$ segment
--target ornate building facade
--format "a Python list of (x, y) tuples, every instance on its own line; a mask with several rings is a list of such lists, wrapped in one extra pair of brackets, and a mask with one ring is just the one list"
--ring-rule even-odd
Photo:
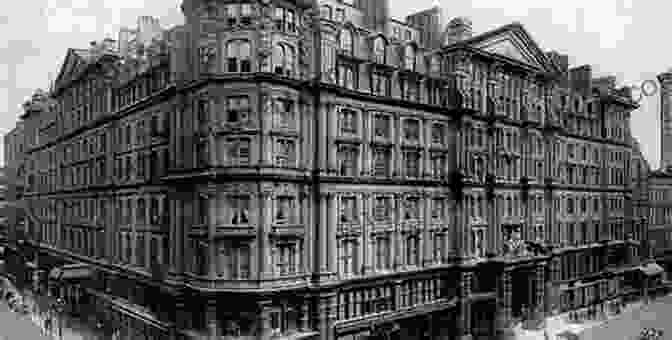
[[(543, 52), (519, 23), (474, 36), (469, 19), (455, 17), (442, 31), (440, 48), (426, 48), (418, 39), (436, 37), (409, 23), (380, 17), (389, 5), (376, 8), (371, 1), (250, 1), (236, 2), (185, 0), (182, 5), (185, 22), (133, 55), (121, 55), (103, 43), (86, 50), (70, 49), (52, 92), (28, 102), (23, 120), (27, 154), (25, 206), (30, 213), (27, 241), (34, 249), (30, 256), (54, 281), (77, 280), (76, 289), (62, 289), (74, 304), (87, 306), (106, 332), (128, 338), (325, 339), (353, 339), (390, 336), (401, 339), (488, 339), (495, 335), (506, 337), (518, 321), (537, 329), (546, 316), (620, 298), (629, 293), (626, 273), (638, 269), (645, 227), (633, 221), (632, 148), (629, 126), (630, 112), (636, 108), (627, 91), (602, 78), (593, 82), (590, 67), (569, 68), (564, 55)], [(86, 275), (51, 270), (67, 261), (87, 264)], [(423, 22), (441, 22), (427, 17), (440, 11), (422, 12)]]

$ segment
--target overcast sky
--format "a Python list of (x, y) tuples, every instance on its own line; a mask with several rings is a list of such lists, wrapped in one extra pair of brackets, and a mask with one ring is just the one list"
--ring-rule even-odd
[[(672, 50), (665, 42), (666, 30), (660, 30), (661, 23), (666, 23), (672, 10), (672, 2), (658, 1), (610, 0), (518, 0), (512, 1), (490, 0), (440, 0), (446, 17), (465, 16), (472, 18), (475, 34), (515, 21), (522, 23), (542, 48), (568, 54), (572, 65), (591, 64), (597, 75), (614, 74), (620, 84), (638, 84), (647, 79), (655, 80), (656, 75), (672, 66)], [(49, 80), (55, 78), (68, 47), (85, 48), (91, 41), (109, 37), (116, 39), (119, 26), (134, 26), (139, 15), (149, 15), (159, 17), (163, 26), (167, 27), (183, 22), (178, 0), (27, 0), (2, 7), (0, 18), (0, 133), (5, 133), (13, 128), (20, 110), (20, 105), (37, 87), (48, 88)], [(659, 163), (659, 148), (658, 95), (644, 99), (641, 108), (632, 114), (632, 133), (639, 139), (646, 157), (655, 169)], [(391, 0), (392, 16), (402, 18), (411, 12), (427, 8), (437, 0)]]

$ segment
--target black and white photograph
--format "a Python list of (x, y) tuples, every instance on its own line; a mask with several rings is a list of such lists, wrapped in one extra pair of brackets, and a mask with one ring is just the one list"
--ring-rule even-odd
[(672, 165), (672, 48), (665, 37), (672, 1), (598, 0), (594, 1), (392, 0), (32, 0), (6, 3), (0, 21), (0, 340), (672, 340)]

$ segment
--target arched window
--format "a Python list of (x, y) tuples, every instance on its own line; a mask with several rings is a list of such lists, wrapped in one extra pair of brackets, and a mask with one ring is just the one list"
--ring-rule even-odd
[(409, 44), (405, 47), (404, 56), (404, 67), (405, 69), (414, 71), (415, 69), (415, 50), (413, 46)]
[(348, 55), (352, 55), (353, 53), (353, 32), (349, 29), (345, 28), (341, 30), (339, 40), (339, 48), (340, 48), (342, 52), (346, 53)]
[(251, 72), (251, 46), (248, 40), (231, 40), (225, 46), (226, 72)]
[(288, 45), (284, 44), (277, 44), (273, 50), (273, 69), (276, 74), (289, 76), (293, 75), (294, 71), (295, 57), (295, 53), (294, 48)]
[(381, 37), (377, 37), (374, 41), (373, 56), (374, 54), (375, 61), (376, 63), (381, 64), (385, 64), (386, 60), (386, 45), (385, 40)]

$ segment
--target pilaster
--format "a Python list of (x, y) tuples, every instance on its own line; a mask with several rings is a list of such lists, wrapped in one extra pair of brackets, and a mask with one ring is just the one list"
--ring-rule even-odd
[(208, 330), (209, 339), (214, 340), (219, 339), (220, 333), (219, 329), (219, 325), (217, 313), (217, 300), (213, 299), (208, 299), (207, 303), (205, 307), (206, 308), (205, 315), (206, 326)]
[[(337, 136), (338, 130), (338, 118), (339, 112), (332, 107), (325, 112), (327, 116), (327, 130), (328, 134), (327, 143), (325, 151), (326, 151), (328, 155), (327, 162), (327, 173), (333, 174), (337, 171), (338, 167), (337, 160), (337, 147), (335, 141)], [(361, 123), (356, 125), (361, 128)], [(361, 119), (361, 115), (359, 118)]]
[(505, 269), (499, 278), (498, 287), (498, 301), (496, 315), (496, 332), (498, 340), (502, 340), (515, 339), (515, 335), (511, 327), (512, 297), (511, 272)]
[(457, 327), (458, 340), (472, 340), (471, 331), (471, 303), (470, 299), (471, 291), (471, 285), (472, 273), (464, 270), (460, 275), (459, 291), (460, 295), (460, 312)]
[(257, 242), (259, 250), (258, 254), (259, 258), (258, 262), (259, 264), (259, 276), (261, 280), (269, 279), (273, 276), (270, 257), (271, 253), (271, 247), (269, 235), (269, 231), (272, 215), (272, 192), (262, 187), (259, 196), (259, 210), (260, 218), (258, 224), (259, 228), (259, 232), (257, 236)]

